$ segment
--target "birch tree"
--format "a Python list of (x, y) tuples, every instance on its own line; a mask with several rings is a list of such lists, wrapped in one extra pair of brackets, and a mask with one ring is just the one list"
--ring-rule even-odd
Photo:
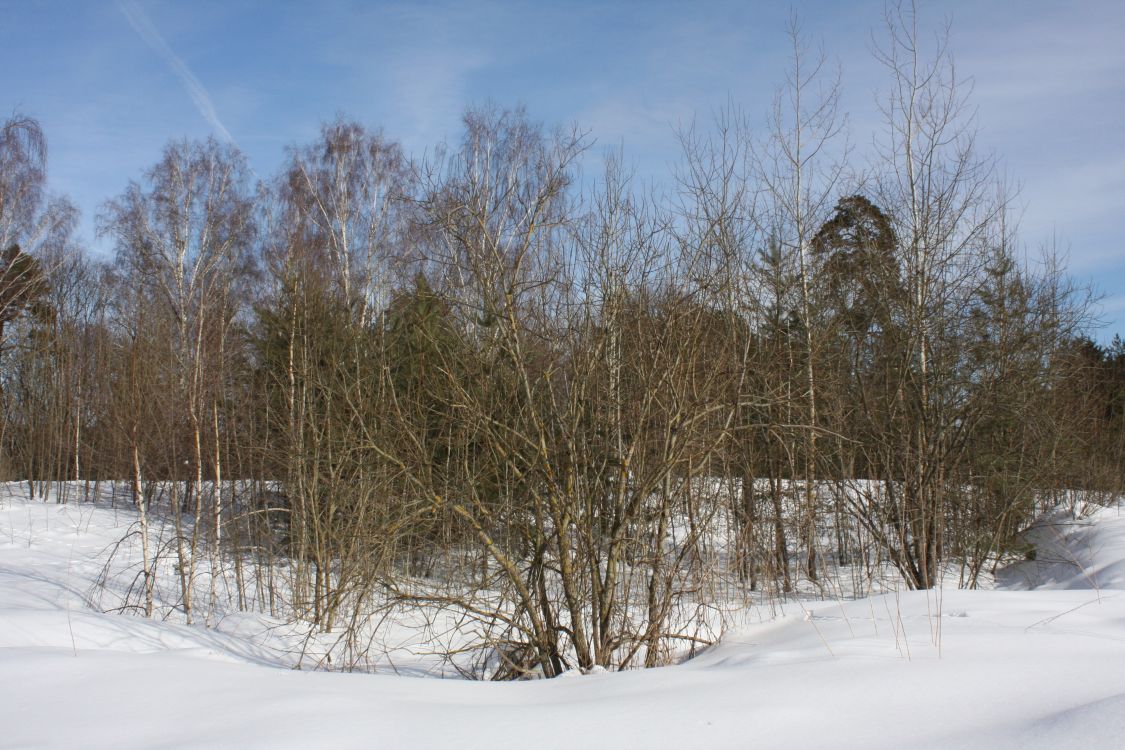
[[(239, 284), (246, 278), (252, 263), (250, 252), (254, 229), (248, 169), (244, 158), (233, 148), (211, 139), (205, 142), (173, 142), (141, 182), (132, 182), (121, 196), (107, 204), (102, 220), (102, 230), (116, 241), (118, 266), (131, 285), (157, 302), (144, 323), (167, 320), (171, 334), (162, 364), (177, 396), (177, 412), (171, 415), (172, 420), (182, 419), (185, 454), (173, 450), (166, 470), (170, 479), (187, 479), (186, 491), (181, 499), (179, 482), (173, 482), (173, 510), (176, 519), (183, 609), (189, 624), (192, 620), (196, 556), (204, 521), (204, 475), (217, 480), (222, 468), (204, 451), (214, 410), (222, 395), (222, 352), (240, 301)], [(212, 565), (216, 565), (222, 521), (222, 503), (218, 484), (212, 484), (211, 501)], [(185, 507), (194, 515), (188, 538), (178, 522)]]
[(817, 435), (819, 428), (817, 358), (821, 354), (817, 335), (818, 323), (811, 293), (817, 273), (810, 250), (811, 240), (830, 209), (844, 171), (848, 143), (843, 139), (844, 117), (839, 111), (839, 74), (829, 72), (824, 52), (810, 52), (795, 17), (791, 18), (788, 30), (791, 54), (785, 85), (776, 95), (770, 117), (770, 134), (759, 158), (758, 173), (770, 201), (766, 234), (773, 234), (783, 252), (795, 255), (799, 297), (798, 308), (804, 340), (802, 357), (803, 385), (799, 398), (804, 404), (802, 435), (803, 461), (798, 473), (804, 478), (803, 522), (801, 527), (807, 552), (805, 572), (811, 580), (817, 580), (817, 504), (815, 480), (818, 474)]
[(988, 199), (993, 183), (992, 163), (976, 154), (968, 85), (959, 78), (949, 53), (948, 34), (939, 35), (928, 58), (922, 48), (915, 6), (896, 4), (886, 10), (886, 37), (875, 53), (890, 77), (889, 91), (880, 103), (886, 125), (878, 144), (881, 164), (876, 181), (876, 201), (890, 215), (899, 244), (903, 283), (905, 288), (899, 367), (906, 377), (898, 400), (904, 410), (903, 432), (885, 435), (888, 466), (885, 479), (896, 518), (900, 518), (898, 548), (905, 550), (904, 571), (912, 583), (925, 589), (936, 585), (941, 552), (950, 468), (964, 449), (964, 429), (957, 417), (964, 396), (958, 385), (959, 340), (955, 335), (968, 311), (968, 295), (986, 256), (985, 247), (990, 225), (998, 219), (1002, 206)]

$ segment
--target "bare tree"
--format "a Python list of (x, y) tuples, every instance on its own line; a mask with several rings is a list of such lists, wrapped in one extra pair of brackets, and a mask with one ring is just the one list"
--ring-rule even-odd
[[(72, 238), (78, 212), (66, 198), (49, 196), (47, 192), (47, 143), (39, 122), (26, 116), (16, 115), (0, 124), (0, 250), (4, 254), (0, 264), (0, 363), (5, 359), (5, 350), (11, 348), (4, 331), (20, 318), (33, 320), (37, 324), (46, 322), (50, 316), (47, 279), (50, 269), (44, 265), (44, 257), (48, 255), (58, 258), (73, 251)], [(7, 419), (0, 423), (0, 445), (11, 437), (7, 432)], [(6, 362), (0, 377), (0, 386), (13, 372)], [(14, 404), (3, 404), (4, 411), (10, 411)]]
[[(248, 171), (243, 157), (231, 147), (212, 140), (202, 143), (178, 142), (168, 145), (161, 160), (146, 174), (144, 184), (133, 182), (118, 199), (107, 204), (101, 229), (116, 240), (119, 265), (130, 284), (158, 302), (144, 321), (148, 326), (166, 320), (171, 334), (162, 363), (180, 406), (169, 417), (186, 421), (182, 454), (173, 449), (164, 470), (170, 480), (188, 479), (188, 489), (181, 502), (177, 482), (173, 484), (173, 508), (178, 525), (183, 507), (193, 508), (194, 519), (189, 539), (178, 529), (183, 605), (189, 624), (193, 618), (193, 588), (196, 565), (195, 554), (203, 524), (204, 474), (210, 462), (204, 448), (210, 419), (222, 392), (223, 351), (240, 298), (237, 285), (248, 274), (253, 233), (252, 196), (248, 188)], [(211, 515), (213, 541), (217, 546), (221, 525), (221, 500), (213, 484)], [(219, 473), (219, 465), (214, 464), (212, 479)]]
[(804, 478), (802, 537), (807, 550), (806, 573), (812, 581), (817, 580), (817, 500), (814, 480), (818, 477), (817, 438), (819, 429), (817, 360), (821, 352), (816, 333), (821, 326), (811, 297), (816, 274), (810, 249), (812, 238), (830, 209), (843, 174), (848, 149), (841, 136), (845, 118), (839, 113), (839, 73), (829, 79), (823, 52), (810, 55), (795, 15), (787, 28), (793, 54), (785, 87), (776, 94), (770, 122), (771, 133), (759, 161), (758, 173), (770, 201), (767, 231), (774, 237), (781, 251), (795, 255), (798, 286), (798, 311), (804, 343), (801, 359), (804, 372), (803, 392), (799, 396), (804, 403), (803, 462), (799, 472)]
[(398, 144), (375, 132), (369, 132), (357, 123), (339, 119), (323, 127), (321, 141), (311, 146), (292, 149), (282, 189), (287, 221), (293, 223), (292, 230), (303, 234), (306, 247), (322, 254), (330, 282), (353, 309), (360, 325), (368, 325), (389, 300), (389, 270), (401, 251), (406, 215), (406, 197), (409, 180), (409, 166)]

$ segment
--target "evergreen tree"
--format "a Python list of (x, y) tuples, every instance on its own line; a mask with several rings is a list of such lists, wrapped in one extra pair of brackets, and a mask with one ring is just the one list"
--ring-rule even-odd
[(48, 287), (47, 280), (38, 261), (33, 257), (21, 251), (18, 245), (12, 244), (0, 257), (0, 351), (6, 347), (5, 336), (6, 326), (27, 313), (40, 321), (50, 318), (50, 310), (46, 298)]

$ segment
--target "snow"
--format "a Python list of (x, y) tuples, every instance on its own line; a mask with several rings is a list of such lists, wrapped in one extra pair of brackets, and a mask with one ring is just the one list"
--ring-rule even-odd
[(0, 748), (352, 747), (721, 748), (1118, 748), (1125, 739), (1125, 518), (1118, 508), (1100, 508), (1077, 520), (1060, 510), (1035, 532), (1036, 558), (999, 572), (995, 591), (893, 592), (855, 601), (799, 601), (766, 611), (746, 610), (744, 625), (691, 661), (664, 669), (566, 674), (566, 679), (512, 684), (296, 670), (299, 634), (261, 615), (229, 614), (206, 628), (100, 610), (115, 599), (113, 579), (108, 592), (97, 586), (108, 554), (135, 519), (129, 510), (85, 503), (42, 503), (12, 492), (0, 503)]
[(1011, 587), (1071, 589), (1125, 589), (1125, 518), (1104, 511), (1091, 518), (1077, 518), (1070, 509), (1061, 509), (1044, 517), (1028, 535), (1036, 550), (1035, 559), (1007, 568), (1001, 577), (1001, 581)]

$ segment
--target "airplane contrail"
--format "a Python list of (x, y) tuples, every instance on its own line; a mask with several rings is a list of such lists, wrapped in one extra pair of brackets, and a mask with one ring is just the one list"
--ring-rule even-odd
[(210, 97), (202, 84), (190, 70), (181, 58), (176, 55), (141, 8), (131, 0), (117, 0), (117, 6), (133, 28), (150, 47), (158, 53), (181, 80), (200, 113), (222, 139), (230, 143), (235, 141), (219, 118)]

